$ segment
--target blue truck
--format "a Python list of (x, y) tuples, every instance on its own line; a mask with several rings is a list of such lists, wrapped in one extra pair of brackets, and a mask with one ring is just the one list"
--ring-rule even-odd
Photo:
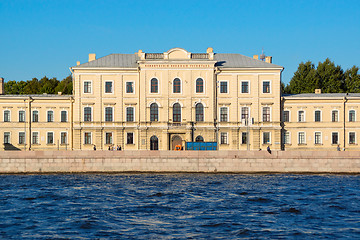
[(217, 142), (186, 142), (186, 150), (191, 150), (204, 151), (217, 150)]

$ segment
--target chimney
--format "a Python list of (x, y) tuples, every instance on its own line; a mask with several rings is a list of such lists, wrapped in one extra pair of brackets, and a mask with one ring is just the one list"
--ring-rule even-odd
[(96, 60), (96, 54), (94, 53), (90, 53), (89, 56), (89, 62), (94, 61), (92, 60)]
[(321, 89), (315, 89), (315, 94), (321, 94)]
[(266, 56), (265, 58), (265, 62), (270, 63), (272, 63), (272, 57), (270, 56)]
[(4, 78), (0, 78), (0, 95), (4, 95), (5, 94), (4, 89)]
[(77, 61), (76, 64), (78, 67), (80, 65), (80, 61)]
[(253, 55), (253, 59), (254, 59), (258, 60), (259, 58), (259, 56), (257, 55)]

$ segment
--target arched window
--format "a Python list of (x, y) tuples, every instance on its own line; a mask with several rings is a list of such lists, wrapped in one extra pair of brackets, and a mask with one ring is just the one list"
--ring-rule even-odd
[(47, 122), (53, 122), (54, 120), (54, 112), (51, 110), (50, 109), (47, 113)]
[(181, 107), (179, 103), (175, 103), (173, 106), (173, 122), (181, 122)]
[(150, 150), (158, 150), (158, 139), (155, 135), (151, 137), (150, 140)]
[(349, 113), (349, 122), (354, 122), (355, 120), (355, 110), (350, 110)]
[(156, 103), (152, 103), (150, 106), (150, 121), (158, 121), (158, 105)]
[(200, 135), (196, 137), (195, 141), (198, 142), (204, 142), (204, 138)]
[(181, 82), (179, 78), (175, 78), (173, 82), (173, 93), (180, 93), (181, 91)]
[(152, 78), (151, 81), (151, 93), (158, 93), (158, 79), (154, 78)]
[(39, 121), (38, 116), (39, 116), (39, 112), (36, 110), (34, 110), (33, 113), (33, 122), (38, 122)]
[(196, 81), (196, 93), (203, 93), (204, 89), (204, 82), (202, 78), (198, 78)]
[(204, 121), (204, 108), (202, 103), (197, 103), (195, 109), (196, 121), (199, 122), (200, 122)]

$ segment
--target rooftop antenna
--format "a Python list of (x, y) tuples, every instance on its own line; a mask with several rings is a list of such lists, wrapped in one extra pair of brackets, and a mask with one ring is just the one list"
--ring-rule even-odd
[(261, 53), (260, 58), (263, 62), (264, 61), (266, 56), (265, 55), (262, 47), (262, 55)]

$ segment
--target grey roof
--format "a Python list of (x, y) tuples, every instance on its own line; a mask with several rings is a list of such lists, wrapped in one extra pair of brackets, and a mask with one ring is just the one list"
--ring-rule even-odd
[(249, 57), (239, 54), (218, 53), (214, 55), (214, 59), (218, 62), (214, 65), (222, 68), (282, 68), (281, 66), (269, 63)]
[(3, 94), (5, 95), (0, 95), (0, 98), (3, 97), (9, 98), (7, 97), (26, 98), (30, 97), (35, 98), (68, 98), (74, 96), (72, 95), (67, 95), (49, 94), (23, 94), (25, 95), (19, 94)]
[[(234, 54), (218, 53), (214, 55), (214, 60), (218, 62), (214, 65), (220, 68), (282, 68), (281, 66), (269, 63), (239, 54)], [(111, 54), (90, 62), (84, 63), (78, 66), (74, 66), (74, 68), (109, 68), (137, 68), (137, 61), (140, 59), (137, 54)], [(203, 60), (208, 60), (206, 59), (200, 59)], [(160, 60), (159, 58), (155, 60)]]
[(360, 93), (323, 93), (319, 94), (311, 93), (304, 93), (300, 94), (283, 94), (283, 96), (285, 99), (294, 98), (335, 98), (352, 97), (360, 97)]
[(112, 68), (110, 67), (130, 68), (137, 68), (137, 61), (141, 59), (135, 54), (112, 54), (105, 56), (90, 62), (85, 63), (74, 67), (96, 67), (94, 68), (101, 67), (107, 67)]

